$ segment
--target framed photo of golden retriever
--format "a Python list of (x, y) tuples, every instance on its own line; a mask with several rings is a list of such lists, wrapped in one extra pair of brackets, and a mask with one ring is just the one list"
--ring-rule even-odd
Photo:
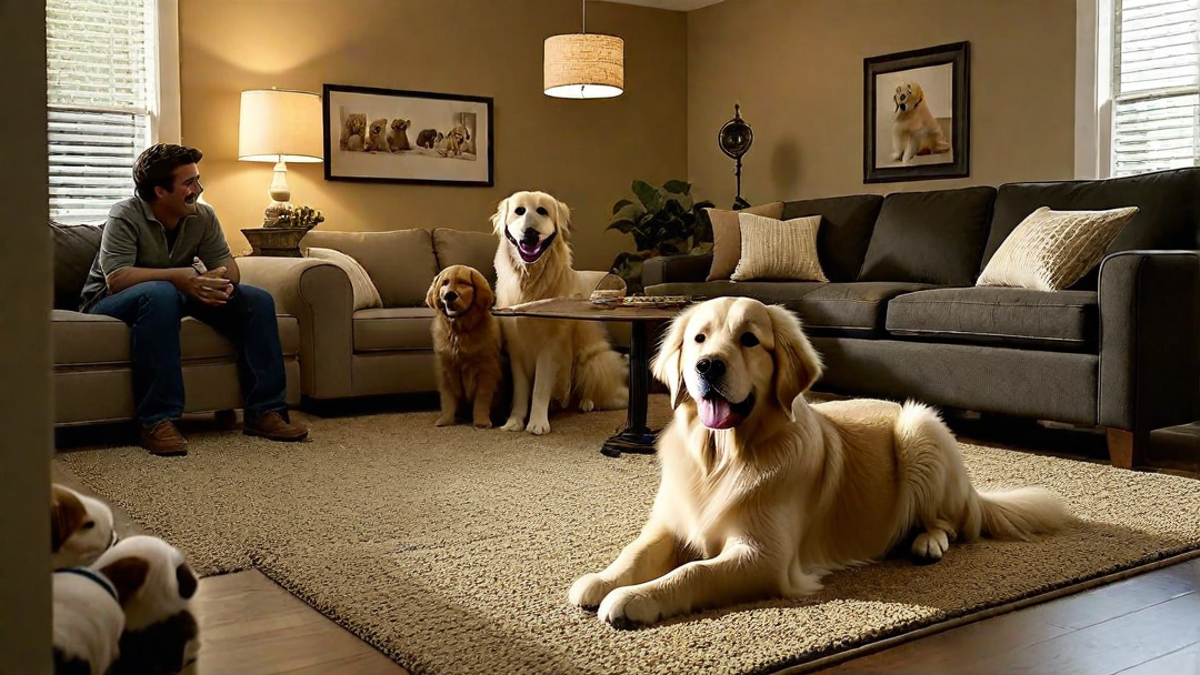
[(970, 66), (969, 43), (964, 41), (915, 50), (864, 58), (864, 183), (872, 183), (967, 177), (970, 171)]
[(325, 180), (448, 184), (460, 186), (493, 186), (493, 99), (489, 97), (325, 84), (323, 90)]

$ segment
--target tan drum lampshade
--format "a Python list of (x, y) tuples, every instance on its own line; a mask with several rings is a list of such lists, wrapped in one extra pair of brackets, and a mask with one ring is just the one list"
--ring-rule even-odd
[(594, 33), (576, 33), (552, 36), (544, 41), (544, 93), (550, 97), (579, 99), (610, 98), (621, 95), (624, 88), (623, 41), (620, 37)]
[(321, 162), (323, 155), (323, 137), (321, 123), (323, 113), (321, 97), (315, 93), (271, 89), (243, 91), (241, 97), (239, 136), (239, 160), (270, 162)]

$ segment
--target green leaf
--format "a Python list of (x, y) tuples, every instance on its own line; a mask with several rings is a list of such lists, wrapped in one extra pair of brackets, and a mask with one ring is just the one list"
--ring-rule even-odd
[(638, 205), (628, 201), (624, 207), (614, 214), (611, 222), (615, 222), (621, 220), (632, 220), (636, 221), (641, 215), (645, 213), (643, 209)]
[(664, 190), (669, 193), (686, 195), (690, 194), (690, 190), (691, 184), (683, 181), (675, 180), (669, 180), (663, 186)]
[(647, 211), (654, 212), (662, 208), (663, 197), (659, 190), (645, 181), (639, 180), (635, 180), (632, 184), (632, 190), (641, 202)]
[(630, 234), (636, 225), (633, 221), (626, 219), (614, 221), (607, 226), (606, 230), (617, 230), (624, 234)]
[(633, 202), (627, 199), (623, 199), (614, 204), (612, 211), (612, 215), (616, 215), (622, 209), (633, 204)]

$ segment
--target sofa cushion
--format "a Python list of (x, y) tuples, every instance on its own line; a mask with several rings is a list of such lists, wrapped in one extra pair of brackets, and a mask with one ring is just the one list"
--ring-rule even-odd
[[(55, 367), (88, 366), (127, 366), (130, 361), (130, 332), (128, 326), (120, 320), (106, 315), (80, 313), (75, 311), (54, 309), (52, 313), (52, 338)], [(183, 361), (237, 359), (237, 351), (233, 344), (208, 325), (192, 317), (187, 317), (180, 323), (181, 355)], [(293, 356), (299, 353), (299, 327), (297, 319), (289, 315), (279, 315), (279, 331), (284, 356)]]
[(796, 281), (770, 282), (719, 282), (661, 284), (647, 288), (647, 294), (668, 295), (680, 294), (703, 298), (731, 296), (742, 296), (754, 298), (768, 304), (779, 304), (799, 314), (806, 330), (813, 330), (818, 333), (881, 333), (884, 327), (883, 312), (888, 300), (900, 294), (931, 288), (926, 284), (895, 282), (865, 282), (831, 283)]
[(81, 292), (100, 246), (104, 225), (79, 224), (71, 225), (48, 221), (53, 241), (54, 289), (53, 307), (57, 309), (70, 310), (77, 310), (81, 303)]
[(402, 351), (432, 350), (431, 323), (434, 316), (434, 310), (424, 307), (410, 307), (361, 310), (353, 314), (353, 343), (355, 352)]
[(430, 283), (439, 270), (430, 232), (424, 229), (412, 229), (381, 232), (342, 232), (313, 230), (306, 234), (299, 245), (302, 249), (311, 247), (328, 248), (346, 253), (358, 261), (367, 272), (378, 291), (385, 307), (422, 307)]
[(749, 207), (740, 211), (734, 211), (711, 208), (704, 209), (701, 213), (708, 218), (713, 239), (712, 246), (712, 263), (706, 278), (709, 281), (730, 279), (737, 266), (742, 254), (742, 246), (740, 222), (740, 213), (746, 213), (763, 216), (778, 220), (782, 214), (784, 202), (778, 201)]
[(854, 281), (858, 275), (868, 248), (874, 226), (884, 200), (883, 195), (863, 194), (828, 198), (785, 202), (781, 220), (788, 220), (811, 215), (821, 215), (822, 222), (818, 230), (818, 255), (825, 273), (834, 282)]
[(885, 198), (878, 217), (858, 280), (910, 282), (958, 286), (972, 285), (980, 269), (979, 263), (987, 237), (995, 188), (985, 186), (959, 189), (922, 192), (892, 193)]
[(738, 215), (740, 222), (741, 256), (730, 279), (734, 281), (765, 280), (786, 280), (829, 281), (822, 268), (817, 249), (818, 229), (821, 223), (821, 216), (808, 216), (787, 221), (783, 221), (743, 212)]
[(1088, 291), (1069, 291), (1047, 292), (1001, 287), (978, 287), (927, 290), (905, 294), (892, 299), (887, 309), (886, 328), (889, 333), (955, 342), (1014, 347), (1031, 347), (1060, 351), (1094, 351), (1098, 342), (1098, 316), (1097, 293)]
[[(1185, 168), (1104, 180), (1009, 183), (999, 186), (986, 247), (979, 269), (986, 265), (1008, 235), (1030, 214), (1043, 205), (1055, 210), (1102, 210), (1131, 206), (1140, 210), (1106, 250), (1106, 254), (1127, 250), (1180, 249), (1194, 250), (1200, 247), (1200, 168)], [(1091, 291), (1096, 288), (1097, 270), (1093, 269), (1071, 288)]]
[(496, 284), (496, 276), (494, 262), (499, 240), (495, 234), (485, 232), (465, 231), (443, 228), (435, 228), (432, 233), (432, 240), (439, 270), (455, 265), (466, 265), (474, 268), (481, 272), (494, 289)]

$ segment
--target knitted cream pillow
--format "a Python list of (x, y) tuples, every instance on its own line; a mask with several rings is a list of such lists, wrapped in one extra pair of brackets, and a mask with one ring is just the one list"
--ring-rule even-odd
[(819, 215), (804, 217), (783, 221), (743, 212), (738, 215), (741, 235), (741, 256), (731, 277), (732, 281), (745, 281), (755, 279), (784, 279), (829, 282), (820, 264), (817, 251), (817, 235), (821, 219)]
[(1107, 248), (1138, 211), (1137, 206), (1098, 211), (1055, 211), (1043, 206), (1029, 215), (1010, 233), (990, 260), (977, 281), (976, 286), (1008, 286), (1044, 291), (1056, 291), (1069, 288), (1101, 261)]
[(347, 274), (351, 282), (353, 297), (353, 310), (376, 308), (382, 307), (383, 303), (380, 294), (368, 274), (359, 262), (351, 256), (337, 250), (313, 247), (306, 250), (306, 257), (328, 261), (343, 269)]
[(736, 267), (741, 254), (740, 226), (738, 216), (742, 213), (750, 213), (777, 219), (782, 217), (784, 202), (776, 201), (736, 211), (722, 210), (714, 208), (705, 209), (711, 224), (713, 236), (713, 258), (706, 281), (728, 280)]

